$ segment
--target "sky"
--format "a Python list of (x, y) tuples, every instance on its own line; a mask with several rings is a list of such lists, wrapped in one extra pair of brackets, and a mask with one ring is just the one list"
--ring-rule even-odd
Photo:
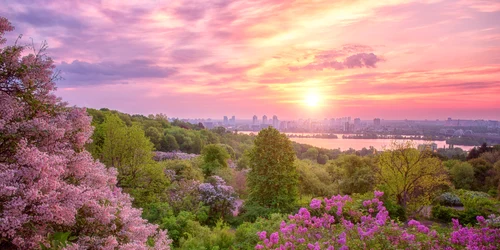
[(277, 115), (280, 119), (354, 117), (368, 120), (377, 117), (385, 119), (487, 119), (500, 120), (500, 1), (494, 0), (387, 0), (381, 1), (333, 0), (219, 0), (83, 1), (61, 0), (48, 1), (0, 0), (0, 15), (9, 19), (16, 29), (6, 36), (12, 44), (20, 33), (24, 42), (48, 42), (48, 55), (52, 57), (63, 79), (57, 82), (57, 94), (71, 105), (115, 109), (123, 112), (145, 114), (163, 113), (170, 117), (193, 118), (218, 118), (235, 115), (237, 119), (250, 119), (254, 115)]

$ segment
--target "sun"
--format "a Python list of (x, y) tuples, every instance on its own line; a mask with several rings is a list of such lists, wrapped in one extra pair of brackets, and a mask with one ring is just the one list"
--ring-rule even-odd
[(305, 103), (306, 105), (311, 107), (315, 107), (319, 104), (320, 98), (318, 94), (314, 93), (309, 93), (305, 98)]

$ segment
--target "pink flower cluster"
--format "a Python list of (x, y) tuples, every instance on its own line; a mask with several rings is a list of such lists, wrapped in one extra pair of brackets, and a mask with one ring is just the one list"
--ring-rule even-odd
[(488, 223), (494, 219), (485, 220), (482, 216), (477, 218), (481, 226), (477, 228), (462, 227), (455, 220), (453, 231), (449, 234), (437, 232), (414, 220), (410, 220), (406, 228), (390, 220), (388, 212), (379, 198), (384, 194), (375, 190), (374, 198), (363, 202), (358, 205), (348, 196), (335, 196), (321, 200), (313, 199), (310, 204), (311, 209), (301, 208), (297, 214), (289, 216), (288, 222), (282, 221), (279, 232), (273, 232), (267, 237), (268, 233), (264, 231), (258, 233), (260, 243), (256, 245), (254, 249), (309, 249), (313, 250), (320, 249), (378, 249), (454, 249), (458, 248), (477, 249), (498, 249), (500, 245), (500, 229), (491, 227)]
[[(48, 235), (58, 232), (70, 232), (76, 239), (68, 249), (147, 249), (147, 240), (154, 237), (157, 249), (169, 249), (170, 241), (165, 232), (141, 219), (141, 210), (132, 207), (131, 198), (117, 187), (116, 170), (93, 160), (84, 147), (92, 133), (91, 120), (84, 109), (68, 107), (53, 95), (55, 85), (52, 78), (54, 65), (51, 60), (42, 53), (23, 56), (23, 46), (0, 48), (0, 59), (3, 67), (0, 76), (0, 221), (0, 244), (7, 244), (22, 249), (39, 249), (41, 244), (48, 246)], [(12, 29), (9, 23), (0, 17), (0, 41), (4, 32)]]

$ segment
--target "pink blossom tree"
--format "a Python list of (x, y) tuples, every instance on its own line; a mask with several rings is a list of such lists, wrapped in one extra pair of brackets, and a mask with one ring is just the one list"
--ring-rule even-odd
[[(94, 160), (84, 147), (92, 133), (91, 120), (84, 109), (68, 106), (54, 95), (56, 74), (52, 60), (44, 54), (46, 45), (42, 44), (41, 49), (37, 51), (32, 47), (16, 45), (5, 46), (4, 32), (13, 31), (13, 26), (4, 18), (0, 17), (0, 222), (0, 249), (18, 248), (23, 249), (39, 249), (41, 245), (51, 248), (49, 240), (51, 236), (59, 232), (69, 232), (72, 240), (64, 245), (69, 249), (149, 249), (169, 249), (170, 242), (165, 231), (161, 231), (141, 218), (141, 210), (132, 207), (131, 198), (117, 187), (116, 170)], [(29, 48), (35, 53), (26, 53)]]

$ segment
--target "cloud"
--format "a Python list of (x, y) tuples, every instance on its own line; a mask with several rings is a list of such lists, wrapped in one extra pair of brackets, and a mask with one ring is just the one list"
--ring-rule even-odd
[(205, 16), (205, 12), (206, 10), (203, 6), (199, 5), (195, 5), (191, 6), (185, 6), (179, 7), (174, 10), (175, 15), (180, 18), (187, 21), (195, 21), (201, 19)]
[(170, 54), (170, 58), (172, 61), (172, 63), (180, 63), (178, 64), (186, 63), (190, 63), (197, 62), (207, 57), (209, 54), (206, 50), (196, 49), (176, 49), (178, 50), (173, 50)]
[(82, 29), (88, 26), (82, 21), (72, 16), (57, 12), (49, 9), (37, 8), (27, 8), (24, 12), (15, 13), (13, 16), (14, 21), (27, 23), (36, 27), (51, 27), (55, 26), (64, 27), (70, 29)]
[[(383, 61), (383, 59), (372, 53), (359, 53), (357, 54), (351, 55), (344, 59), (344, 61), (328, 60), (329, 56), (322, 54), (318, 57), (315, 57), (315, 62), (311, 63), (304, 66), (294, 66), (288, 68), (292, 71), (307, 70), (321, 70), (328, 69), (343, 70), (347, 68), (375, 68), (377, 62)], [(337, 56), (329, 54), (333, 57)]]
[(360, 53), (358, 54), (352, 55), (346, 58), (343, 64), (344, 65), (349, 68), (354, 68), (358, 67), (360, 68), (364, 67), (369, 68), (375, 68), (377, 62), (382, 61), (382, 59), (372, 53)]
[(227, 63), (212, 63), (214, 64), (210, 64), (202, 66), (199, 69), (202, 71), (213, 74), (240, 74), (244, 73), (249, 70), (256, 67), (258, 65), (251, 65), (237, 66), (227, 65)]
[(62, 83), (65, 85), (94, 85), (116, 83), (122, 83), (131, 79), (148, 78), (166, 78), (178, 72), (177, 69), (168, 67), (162, 67), (155, 65), (152, 61), (144, 60), (133, 60), (129, 62), (121, 64), (110, 62), (91, 63), (77, 60), (70, 63), (63, 62), (56, 67), (61, 71), (62, 76), (64, 79)]

